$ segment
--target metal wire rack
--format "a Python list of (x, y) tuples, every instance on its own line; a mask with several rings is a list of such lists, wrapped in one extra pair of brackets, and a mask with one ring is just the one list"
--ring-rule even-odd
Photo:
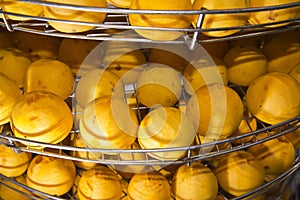
[[(65, 20), (42, 17), (30, 16), (12, 12), (5, 12), (0, 6), (0, 13), (2, 16), (2, 20), (0, 20), (0, 26), (4, 27), (11, 32), (15, 30), (50, 36), (93, 40), (110, 41), (124, 41), (129, 42), (158, 43), (183, 44), (189, 45), (191, 49), (194, 47), (196, 42), (203, 43), (207, 43), (230, 40), (234, 39), (250, 37), (266, 35), (300, 28), (300, 18), (296, 18), (292, 19), (254, 25), (248, 24), (243, 26), (239, 26), (220, 28), (202, 28), (201, 25), (206, 15), (230, 13), (236, 13), (255, 12), (271, 10), (278, 10), (288, 8), (295, 8), (300, 6), (300, 2), (273, 6), (250, 8), (233, 9), (213, 10), (209, 10), (204, 8), (199, 10), (178, 10), (174, 11), (166, 10), (139, 10), (123, 9), (110, 6), (107, 8), (94, 7), (71, 5), (49, 2), (38, 0), (18, 0), (21, 2), (26, 2), (32, 4), (37, 4), (45, 6), (50, 6), (78, 10), (90, 11), (102, 13), (107, 13), (107, 17), (103, 23), (95, 23), (70, 20)], [(148, 14), (195, 15), (199, 16), (198, 27), (182, 28), (162, 28), (154, 27), (134, 26), (130, 25), (128, 18), (128, 14)], [(135, 30), (139, 29), (146, 30), (175, 31), (184, 33), (183, 36), (173, 41), (155, 41), (138, 36), (132, 37), (113, 37), (117, 34), (108, 33), (104, 31), (112, 29), (121, 30)], [(49, 22), (59, 22), (69, 24), (92, 26), (95, 27), (90, 31), (79, 33), (74, 33), (70, 34), (57, 31), (49, 25)], [(239, 33), (221, 38), (213, 38), (199, 39), (199, 35), (204, 32), (210, 31), (231, 30), (235, 30), (237, 29), (241, 30)], [(27, 21), (13, 21), (8, 19), (8, 16), (16, 16), (31, 19)], [(288, 25), (275, 28), (264, 28), (267, 26), (284, 24), (289, 23)]]
[[(67, 145), (62, 142), (59, 144), (53, 144), (43, 143), (21, 139), (14, 136), (7, 126), (0, 136), (0, 144), (5, 145), (17, 152), (26, 152), (76, 161), (91, 162), (104, 164), (112, 168), (129, 165), (134, 166), (146, 166), (154, 170), (160, 170), (169, 165), (189, 164), (190, 162), (201, 161), (209, 163), (211, 158), (223, 155), (235, 151), (249, 148), (250, 147), (273, 139), (299, 129), (300, 115), (291, 119), (275, 125), (269, 125), (262, 122), (258, 122), (259, 130), (218, 141), (201, 144), (197, 144), (190, 146), (174, 148), (154, 149), (104, 149), (76, 147), (71, 145)], [(280, 191), (277, 191), (276, 188), (283, 185), (288, 185), (288, 183), (294, 181), (295, 174), (298, 173), (300, 165), (300, 157), (298, 152), (292, 167), (284, 173), (280, 174), (277, 178), (268, 180), (267, 176), (266, 182), (260, 187), (248, 193), (238, 197), (233, 197), (220, 189), (219, 195), (226, 199), (252, 199), (263, 194), (267, 194), (276, 190), (276, 198), (285, 195), (286, 187), (280, 187)], [(30, 199), (50, 199), (59, 200), (72, 199), (76, 200), (76, 186), (75, 184), (71, 192), (59, 197), (49, 195), (17, 182), (13, 179), (0, 174), (0, 178), (4, 179), (34, 194)], [(151, 152), (168, 152), (171, 151), (187, 152), (183, 158), (176, 160), (161, 160), (151, 157)], [(130, 94), (135, 95), (135, 88), (132, 84), (124, 86), (126, 94)], [(75, 156), (74, 152), (85, 152), (88, 157), (83, 157)], [(74, 126), (74, 130), (70, 134), (71, 139), (80, 132)], [(31, 148), (28, 146), (23, 146), (22, 141), (37, 147), (42, 147), (41, 149)], [(138, 104), (136, 108), (139, 113), (148, 108), (144, 106), (139, 107)], [(248, 142), (243, 142), (243, 139), (250, 136), (254, 138)], [(4, 185), (18, 192), (22, 192), (0, 181)], [(232, 85), (238, 91), (239, 89), (243, 95), (243, 89), (238, 86)], [(75, 109), (73, 112), (75, 118), (77, 113)], [(274, 199), (274, 194), (271, 194), (270, 199)], [(130, 155), (129, 158), (124, 157), (125, 154)], [(123, 190), (124, 199), (127, 195)], [(96, 158), (94, 154), (102, 155)], [(75, 98), (74, 93), (70, 98)], [(246, 118), (247, 121), (252, 118)]]
[[(299, 174), (297, 171), (299, 171), (300, 164), (299, 155), (298, 151), (298, 155), (295, 160), (292, 167), (288, 170), (275, 178), (269, 180), (267, 175), (265, 183), (261, 186), (241, 196), (237, 197), (233, 197), (225, 192), (221, 189), (217, 194), (225, 200), (232, 199), (230, 200), (252, 199), (262, 195), (266, 195), (265, 199), (268, 200), (274, 199), (275, 195), (277, 199), (282, 199), (283, 196), (286, 195), (287, 190), (292, 190), (297, 191), (297, 188), (292, 188), (289, 184), (293, 183), (297, 183), (297, 178)], [(23, 184), (18, 182), (13, 178), (9, 178), (1, 174), (0, 175), (0, 179), (4, 180), (14, 185), (22, 188), (31, 193), (29, 194), (21, 191), (2, 181), (0, 183), (4, 186), (29, 198), (35, 200), (43, 199), (60, 200), (77, 200), (77, 193), (78, 185), (74, 184), (73, 188), (66, 194), (60, 197), (51, 195), (45, 193), (29, 187)], [(125, 199), (127, 195), (127, 191), (123, 189), (123, 194), (121, 199)], [(128, 184), (130, 180), (124, 179), (120, 177), (123, 182), (124, 180)], [(77, 173), (77, 178), (80, 178), (80, 169)], [(289, 198), (298, 199), (298, 195), (293, 197)], [(114, 172), (119, 175), (117, 171)], [(175, 200), (174, 196), (171, 198)], [(297, 185), (293, 186), (296, 187)]]
[[(104, 149), (76, 147), (71, 145), (67, 145), (62, 142), (59, 144), (53, 144), (43, 143), (22, 139), (15, 137), (8, 127), (4, 128), (5, 129), (0, 136), (0, 144), (5, 145), (17, 152), (26, 152), (76, 161), (102, 163), (112, 168), (130, 165), (133, 166), (146, 166), (154, 170), (160, 170), (169, 165), (189, 164), (191, 162), (199, 161), (208, 162), (212, 158), (226, 154), (235, 151), (249, 148), (250, 147), (273, 139), (297, 130), (299, 127), (300, 115), (291, 119), (272, 126), (258, 121), (259, 130), (229, 138), (223, 140), (183, 147), (158, 149)], [(290, 182), (294, 181), (294, 175), (298, 173), (300, 165), (300, 157), (298, 152), (292, 167), (288, 170), (280, 175), (276, 178), (269, 181), (267, 176), (265, 184), (248, 193), (238, 197), (233, 197), (220, 189), (219, 195), (225, 199), (252, 199), (258, 196), (274, 192), (275, 187), (277, 197), (285, 195), (286, 187), (280, 187), (279, 191), (276, 190), (279, 185), (286, 185)], [(75, 184), (73, 188), (69, 193), (59, 197), (49, 195), (17, 182), (13, 179), (0, 174), (0, 178), (4, 179), (36, 195), (30, 196), (31, 199), (51, 199), (56, 200), (77, 199), (76, 195), (77, 191)], [(187, 152), (183, 158), (176, 160), (161, 160), (151, 157), (150, 153), (157, 152), (169, 152), (172, 151)], [(123, 95), (128, 96), (135, 95), (135, 84), (124, 85), (125, 90)], [(149, 108), (138, 105), (134, 108), (139, 113)], [(79, 130), (75, 128), (69, 135), (73, 139), (75, 135), (79, 134)], [(88, 157), (79, 157), (73, 152), (85, 152)], [(239, 91), (243, 95), (244, 89), (238, 86), (232, 85), (230, 86)], [(43, 147), (37, 149), (22, 145), (22, 141), (30, 145), (37, 147)], [(254, 137), (251, 141), (245, 143), (243, 139), (250, 136)], [(76, 116), (82, 111), (73, 110), (74, 120), (76, 120)], [(18, 192), (22, 192), (14, 188), (0, 181), (4, 185)], [(75, 107), (75, 93), (71, 96), (73, 105)], [(126, 191), (123, 191), (123, 199), (127, 196)], [(274, 199), (274, 194), (270, 195), (270, 199)], [(95, 158), (95, 154), (100, 156)], [(246, 118), (247, 121), (252, 118)], [(130, 156), (124, 157), (125, 154)], [(197, 136), (196, 140), (200, 140)]]
[[(265, 142), (297, 130), (300, 126), (300, 116), (296, 116), (296, 117), (274, 125), (270, 125), (262, 122), (257, 119), (258, 129), (242, 135), (239, 135), (216, 141), (212, 141), (207, 143), (195, 143), (194, 145), (168, 148), (146, 149), (118, 149), (92, 148), (76, 147), (72, 145), (67, 145), (63, 142), (56, 144), (52, 144), (39, 142), (15, 137), (9, 127), (0, 135), (0, 143), (9, 147), (18, 152), (27, 152), (77, 161), (93, 162), (112, 165), (163, 166), (174, 164), (182, 164), (201, 160), (205, 160), (235, 151), (248, 148), (257, 144)], [(136, 100), (136, 106), (132, 108), (135, 109), (141, 121), (143, 111), (148, 112), (148, 108), (138, 103), (138, 100), (136, 94), (135, 84), (126, 84), (124, 87), (124, 101), (127, 102), (126, 97), (130, 97), (133, 96)], [(71, 96), (72, 100), (72, 110), (74, 118), (74, 128), (70, 133), (69, 137), (73, 138), (80, 133), (79, 127), (75, 123), (82, 110), (77, 110), (75, 91)], [(151, 153), (162, 153), (164, 152), (185, 152), (185, 156), (177, 160), (159, 159), (151, 157)], [(229, 87), (233, 88), (244, 96), (245, 92), (243, 88), (234, 84)], [(86, 159), (75, 155), (71, 152), (86, 152), (87, 155)], [(252, 117), (244, 117), (251, 131), (250, 121)], [(246, 137), (254, 137), (248, 142), (243, 142)], [(197, 135), (194, 141), (200, 141), (199, 135)], [(182, 98), (188, 98), (183, 91)], [(185, 99), (181, 104), (187, 101), (187, 99)], [(129, 158), (124, 156), (130, 154)], [(27, 146), (21, 144), (25, 142)], [(75, 82), (79, 82), (78, 78)], [(180, 106), (178, 104), (174, 106)]]
[[(18, 152), (26, 152), (72, 160), (76, 161), (93, 162), (111, 165), (144, 165), (148, 166), (163, 165), (180, 164), (203, 160), (204, 160), (246, 148), (265, 142), (289, 133), (298, 129), (300, 125), (294, 125), (300, 122), (300, 116), (274, 126), (271, 126), (243, 135), (218, 141), (197, 145), (182, 147), (158, 149), (108, 149), (88, 148), (68, 146), (61, 144), (56, 144), (42, 143), (34, 141), (21, 139), (12, 136), (10, 132), (5, 132), (0, 135), (1, 140), (0, 143), (9, 147)], [(172, 152), (177, 151), (181, 152), (186, 151), (186, 157), (176, 160), (161, 160), (153, 158), (148, 155), (152, 152), (160, 153), (161, 152)], [(91, 155), (86, 158), (78, 157), (69, 154), (67, 155), (61, 153), (64, 151), (71, 152), (73, 151), (86, 152)], [(254, 136), (255, 139), (249, 142), (238, 145), (233, 144), (234, 141), (239, 141), (250, 136)], [(46, 149), (35, 149), (25, 146), (20, 146), (19, 143), (25, 142), (37, 146), (43, 147)], [(143, 159), (124, 159), (120, 158), (124, 155), (132, 154), (132, 158), (140, 157), (139, 155), (145, 155)], [(264, 134), (276, 129), (281, 126), (285, 126), (288, 127), (273, 134)], [(226, 144), (230, 147), (224, 149), (220, 146)], [(258, 139), (256, 137), (262, 134), (266, 137)], [(96, 158), (92, 154), (101, 154), (101, 156)], [(55, 154), (51, 149), (58, 150)], [(209, 149), (215, 149), (211, 151), (206, 151)], [(112, 156), (108, 154), (115, 154)], [(70, 134), (76, 134), (75, 132)], [(196, 154), (193, 152), (199, 152)]]

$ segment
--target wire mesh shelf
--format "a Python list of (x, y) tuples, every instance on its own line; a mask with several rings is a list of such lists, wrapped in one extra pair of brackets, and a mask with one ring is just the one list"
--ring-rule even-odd
[[(18, 152), (26, 152), (72, 160), (74, 161), (95, 162), (104, 164), (119, 165), (161, 165), (180, 164), (202, 160), (215, 157), (235, 151), (247, 148), (273, 139), (297, 130), (300, 126), (295, 124), (300, 123), (300, 116), (299, 116), (276, 125), (266, 127), (246, 134), (222, 140), (202, 144), (183, 147), (179, 147), (158, 149), (110, 149), (88, 148), (69, 146), (62, 144), (51, 144), (22, 139), (14, 137), (11, 132), (3, 132), (0, 136), (1, 140), (0, 143), (9, 147)], [(153, 158), (149, 155), (153, 152), (157, 153), (166, 152), (182, 152), (187, 151), (183, 158), (176, 160), (166, 160)], [(66, 155), (61, 152), (76, 152), (74, 151), (85, 152), (89, 155), (87, 158), (77, 157), (71, 154)], [(239, 142), (244, 138), (248, 137), (254, 135), (254, 139), (249, 142), (236, 145), (232, 143)], [(43, 148), (41, 149), (37, 149), (19, 145), (23, 142), (36, 146)], [(127, 155), (131, 154), (131, 159), (124, 159), (122, 155)], [(132, 159), (135, 158), (140, 158), (142, 154), (145, 159)], [(97, 157), (93, 156), (93, 154), (100, 154), (101, 156)], [(279, 127), (286, 127), (279, 131), (278, 130)], [(78, 134), (75, 130), (72, 134)], [(264, 134), (264, 137), (256, 138)], [(221, 148), (226, 145), (228, 148)], [(273, 130), (275, 133), (270, 134)], [(51, 150), (57, 150), (54, 152)]]
[[(183, 146), (166, 148), (146, 149), (124, 149), (77, 147), (71, 144), (66, 145), (64, 141), (58, 144), (51, 144), (25, 139), (15, 137), (8, 124), (5, 132), (5, 129), (0, 136), (0, 143), (9, 147), (18, 152), (26, 152), (61, 158), (76, 161), (93, 162), (110, 165), (162, 166), (187, 163), (211, 158), (239, 150), (246, 149), (252, 146), (268, 141), (297, 130), (300, 126), (300, 115), (293, 118), (274, 125), (264, 123), (257, 119), (257, 130), (244, 134), (235, 136), (231, 136), (225, 139), (215, 140), (203, 143), (200, 138), (200, 135), (196, 134), (194, 144), (190, 146)], [(135, 98), (136, 105), (131, 108), (136, 110), (140, 122), (144, 116), (142, 113), (147, 113), (149, 108), (139, 103), (136, 94), (135, 84), (124, 84), (124, 101), (128, 102), (128, 98)], [(76, 93), (71, 94), (73, 119), (74, 123), (73, 128), (67, 139), (73, 141), (75, 137), (80, 139), (80, 130), (77, 123), (83, 111), (77, 110), (76, 101)], [(163, 153), (166, 152), (173, 152), (184, 153), (184, 157), (177, 159), (159, 159), (151, 156), (152, 153)], [(242, 98), (245, 94), (244, 88), (236, 85), (228, 86), (239, 92)], [(185, 104), (190, 96), (183, 91), (182, 94), (183, 101), (179, 101), (180, 105)], [(243, 119), (247, 122), (248, 129), (251, 130), (250, 120), (255, 116), (247, 117), (245, 115)], [(88, 156), (84, 158), (75, 155), (74, 152), (84, 152)], [(243, 139), (251, 137), (253, 138), (247, 142)], [(76, 78), (75, 85), (79, 82), (80, 78)], [(173, 106), (178, 107), (179, 103)]]
[[(7, 127), (0, 136), (0, 144), (5, 145), (17, 152), (27, 152), (35, 154), (82, 162), (92, 162), (106, 165), (114, 169), (124, 166), (145, 166), (159, 172), (169, 165), (174, 165), (189, 164), (190, 162), (201, 161), (210, 165), (210, 159), (239, 150), (246, 149), (250, 147), (273, 139), (297, 130), (299, 127), (300, 115), (291, 119), (275, 125), (269, 125), (259, 121), (258, 125), (259, 129), (246, 134), (228, 138), (223, 140), (183, 147), (158, 149), (102, 149), (77, 147), (70, 145), (65, 145), (63, 141), (59, 144), (53, 144), (43, 143), (16, 138)], [(297, 152), (293, 165), (291, 168), (274, 179), (266, 177), (266, 181), (263, 185), (248, 193), (238, 197), (233, 197), (220, 189), (219, 194), (223, 199), (252, 199), (264, 194), (268, 194), (268, 199), (274, 199), (274, 191), (276, 191), (276, 197), (285, 195), (287, 188), (282, 186), (291, 182), (295, 182), (295, 174), (299, 174), (300, 160), (299, 152)], [(17, 182), (12, 178), (8, 178), (3, 175), (0, 175), (1, 178), (25, 189), (35, 195), (29, 198), (34, 199), (55, 199), (53, 200), (77, 199), (76, 192), (77, 194), (76, 185), (74, 185), (72, 190), (68, 193), (62, 196), (52, 196), (39, 191)], [(161, 160), (151, 157), (150, 153), (157, 152), (168, 152), (171, 151), (186, 151), (185, 157), (177, 160)], [(80, 133), (74, 126), (74, 130), (70, 133), (69, 137), (73, 138)], [(22, 145), (22, 141), (37, 147), (43, 147), (37, 149)], [(87, 157), (79, 157), (73, 152), (82, 152), (86, 153)], [(128, 86), (129, 90), (124, 92), (128, 92), (135, 93), (134, 86)], [(243, 139), (250, 136), (254, 138), (248, 142), (243, 142)], [(139, 111), (149, 108), (145, 107), (138, 107), (137, 110)], [(128, 195), (123, 190), (123, 199)], [(80, 168), (77, 174), (80, 177)], [(236, 88), (240, 89), (240, 87), (234, 86), (230, 86)], [(101, 156), (95, 158), (94, 154)], [(117, 170), (114, 172), (121, 176)], [(76, 110), (73, 114), (76, 116)], [(247, 121), (252, 118), (246, 118)], [(128, 182), (131, 180), (122, 180)], [(0, 181), (0, 184), (6, 184)], [(13, 188), (18, 192), (22, 192)], [(275, 190), (280, 187), (280, 190)], [(200, 140), (197, 136), (196, 139)]]
[[(220, 188), (218, 194), (218, 196), (225, 200), (230, 200), (253, 199), (262, 195), (265, 196), (264, 200), (278, 199), (282, 199), (286, 195), (292, 190), (294, 196), (290, 196), (289, 200), (290, 199), (298, 199), (297, 193), (293, 192), (298, 190), (299, 182), (298, 178), (300, 174), (299, 171), (300, 167), (299, 152), (296, 154), (298, 155), (290, 169), (275, 178), (270, 178), (266, 175), (266, 180), (263, 185), (243, 195), (236, 197), (231, 196), (225, 192)], [(29, 187), (17, 181), (13, 178), (9, 178), (1, 174), (0, 175), (0, 180), (4, 180), (8, 182), (0, 181), (0, 184), (10, 189), (23, 195), (28, 198), (36, 200), (40, 199), (63, 200), (78, 200), (77, 193), (78, 185), (75, 183), (68, 193), (62, 196), (53, 196)], [(30, 193), (26, 193), (19, 190), (7, 183), (7, 182), (22, 188)], [(122, 177), (116, 170), (115, 172), (121, 180), (128, 184), (130, 180), (122, 178)], [(123, 193), (121, 199), (126, 199), (127, 195), (126, 189), (123, 188)], [(77, 177), (79, 180), (81, 174), (79, 169), (77, 173)], [(172, 199), (176, 200), (175, 198), (172, 194)], [(172, 184), (171, 179), (169, 184)]]
[[(207, 43), (231, 40), (241, 38), (246, 38), (267, 35), (300, 28), (300, 17), (296, 18), (254, 25), (248, 24), (242, 26), (238, 26), (218, 28), (202, 28), (201, 26), (197, 27), (183, 28), (165, 28), (138, 26), (129, 25), (128, 14), (148, 14), (195, 15), (199, 15), (199, 19), (204, 19), (206, 15), (230, 13), (236, 13), (255, 12), (271, 10), (278, 10), (288, 8), (295, 8), (300, 6), (300, 2), (273, 6), (234, 9), (212, 10), (205, 9), (197, 10), (178, 10), (174, 11), (166, 10), (134, 10), (109, 6), (106, 8), (82, 6), (71, 5), (35, 0), (19, 0), (20, 2), (24, 2), (32, 4), (39, 4), (45, 6), (51, 6), (69, 9), (107, 13), (107, 17), (103, 23), (96, 23), (48, 18), (43, 16), (39, 17), (4, 11), (0, 7), (0, 14), (2, 15), (2, 19), (0, 19), (0, 25), (10, 31), (22, 31), (32, 33), (57, 37), (107, 41), (121, 41), (132, 42), (155, 43), (184, 44), (188, 45), (192, 48), (196, 42), (203, 43)], [(139, 30), (145, 30), (174, 31), (184, 33), (181, 37), (175, 40), (156, 41), (142, 37), (137, 35), (133, 37), (113, 37), (118, 34), (106, 32), (106, 30), (117, 30), (121, 31), (132, 30)], [(69, 24), (92, 26), (95, 28), (89, 31), (81, 33), (67, 33), (59, 32), (49, 25), (49, 22), (57, 22)], [(201, 33), (210, 31), (231, 30), (237, 30), (241, 30), (236, 34), (218, 38), (201, 38)], [(7, 16), (16, 16), (26, 18), (29, 20), (21, 21), (17, 21), (9, 20)], [(280, 25), (276, 28), (265, 27), (271, 25)], [(288, 24), (289, 25), (279, 26), (282, 24)]]

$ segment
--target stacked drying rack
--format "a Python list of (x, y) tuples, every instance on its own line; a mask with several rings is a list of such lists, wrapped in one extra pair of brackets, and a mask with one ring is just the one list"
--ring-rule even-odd
[[(75, 6), (35, 0), (19, 0), (19, 1), (49, 6), (107, 13), (107, 18), (103, 23), (99, 24), (84, 22), (69, 21), (22, 15), (17, 13), (5, 12), (0, 8), (0, 13), (3, 17), (0, 20), (0, 27), (6, 28), (9, 32), (19, 31), (55, 37), (70, 38), (105, 41), (119, 41), (149, 43), (162, 43), (169, 44), (188, 45), (191, 49), (195, 47), (196, 43), (201, 44), (219, 42), (252, 37), (269, 35), (286, 31), (300, 29), (300, 18), (264, 24), (239, 26), (227, 28), (225, 29), (240, 29), (240, 33), (220, 38), (209, 38), (201, 39), (201, 32), (223, 30), (226, 28), (215, 28), (205, 29), (201, 28), (201, 23), (206, 15), (214, 14), (235, 13), (272, 10), (296, 7), (300, 7), (300, 2), (282, 5), (254, 8), (219, 10), (209, 10), (205, 9), (197, 10), (160, 11), (152, 10), (133, 10), (117, 8), (112, 6), (105, 8)], [(21, 139), (13, 136), (12, 131), (3, 131), (0, 135), (0, 143), (5, 145), (17, 152), (26, 152), (43, 155), (78, 161), (95, 162), (108, 165), (160, 165), (181, 164), (204, 160), (239, 150), (247, 148), (254, 145), (268, 141), (294, 131), (299, 128), (300, 116), (298, 116), (276, 125), (271, 125), (259, 122), (258, 129), (247, 134), (208, 143), (190, 146), (174, 148), (133, 150), (84, 148), (69, 146), (62, 144), (53, 144), (43, 143)], [(131, 26), (127, 17), (130, 13), (159, 14), (198, 14), (200, 22), (198, 27), (182, 29)], [(294, 199), (300, 198), (296, 188), (299, 184), (300, 155), (298, 151), (293, 166), (287, 171), (276, 178), (266, 183), (262, 186), (242, 196), (233, 199), (245, 199), (254, 197), (263, 194), (276, 187), (281, 188), (271, 198), (276, 199), (280, 199), (284, 194), (287, 189), (293, 187), (294, 194)], [(179, 31), (184, 32), (184, 35), (175, 41), (155, 41), (140, 37), (117, 37), (112, 33), (104, 32), (111, 29), (124, 30), (133, 30), (137, 29), (171, 31)], [(90, 31), (83, 33), (70, 34), (59, 32), (52, 28), (48, 23), (50, 21), (61, 22), (94, 26), (95, 28)], [(152, 152), (169, 152), (172, 151), (187, 151), (186, 156), (178, 160), (172, 161), (151, 158), (148, 154)], [(32, 189), (0, 174), (0, 178), (5, 179), (13, 183), (39, 195), (46, 199), (75, 199), (75, 194), (69, 193), (61, 197), (52, 196)], [(100, 153), (104, 156), (96, 159), (92, 156), (87, 158), (74, 157), (70, 152), (79, 151), (91, 153)], [(127, 160), (121, 159), (121, 155), (129, 153), (134, 155), (145, 154), (145, 160)], [(7, 19), (7, 15), (12, 15), (30, 18), (30, 21), (12, 21)], [(135, 96), (135, 84), (130, 85), (124, 85), (125, 93)], [(73, 115), (75, 120), (78, 113), (76, 110), (75, 93), (69, 97), (72, 99)], [(44, 147), (40, 149), (25, 147), (19, 144), (26, 141), (36, 146)], [(275, 28), (265, 28), (266, 25), (271, 25), (285, 23), (289, 24)], [(254, 136), (254, 139), (244, 144), (242, 139), (249, 136)], [(136, 108), (139, 114), (145, 108), (137, 104)], [(232, 86), (242, 94), (244, 94), (243, 88), (236, 86)], [(79, 130), (75, 127), (70, 134), (78, 134)], [(220, 148), (224, 144), (229, 145), (229, 148)], [(113, 153), (115, 156), (105, 156), (106, 153)], [(226, 195), (220, 191), (220, 195), (227, 199)], [(235, 141), (241, 141), (239, 145), (234, 144)], [(286, 127), (279, 131), (278, 127)], [(207, 148), (214, 149), (211, 151), (206, 151)], [(62, 152), (69, 152), (68, 154), (62, 154)], [(33, 199), (40, 199), (36, 197), (30, 197)], [(199, 152), (196, 154), (192, 152)]]

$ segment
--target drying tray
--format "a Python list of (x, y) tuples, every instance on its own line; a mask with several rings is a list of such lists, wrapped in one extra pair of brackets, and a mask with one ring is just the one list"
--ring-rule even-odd
[[(0, 8), (0, 14), (2, 15), (2, 19), (0, 19), (0, 26), (4, 27), (9, 31), (21, 31), (57, 37), (84, 39), (106, 41), (120, 41), (133, 42), (156, 43), (183, 44), (190, 46), (190, 48), (194, 48), (196, 43), (207, 43), (259, 36), (277, 33), (300, 28), (300, 17), (292, 19), (254, 25), (248, 24), (241, 26), (218, 28), (202, 28), (201, 25), (206, 15), (230, 13), (236, 13), (255, 12), (300, 7), (300, 2), (280, 5), (261, 7), (235, 9), (209, 10), (204, 8), (200, 10), (178, 10), (174, 11), (166, 10), (133, 10), (122, 8), (117, 8), (110, 5), (106, 8), (71, 5), (35, 0), (19, 0), (17, 1), (50, 6), (79, 10), (91, 11), (103, 13), (107, 13), (107, 17), (103, 23), (99, 23), (81, 22), (69, 20), (64, 20), (33, 16), (10, 12), (5, 12)], [(162, 28), (152, 27), (134, 26), (130, 25), (128, 18), (128, 14), (136, 14), (134, 13), (145, 14), (150, 14), (199, 15), (199, 18), (197, 27), (183, 28)], [(172, 31), (179, 31), (184, 33), (184, 35), (176, 40), (172, 41), (155, 41), (141, 37), (121, 37), (112, 37), (116, 35), (104, 31), (106, 30), (133, 30), (138, 29), (149, 30)], [(91, 26), (95, 27), (90, 31), (79, 33), (62, 33), (52, 28), (49, 24), (49, 21)], [(236, 29), (242, 30), (234, 35), (218, 38), (201, 38), (202, 33), (209, 31), (232, 30)], [(8, 15), (12, 15), (30, 19), (32, 19), (27, 21), (14, 21), (6, 19)], [(276, 28), (264, 28), (271, 25), (280, 25)], [(290, 23), (285, 26), (279, 26), (287, 23)]]

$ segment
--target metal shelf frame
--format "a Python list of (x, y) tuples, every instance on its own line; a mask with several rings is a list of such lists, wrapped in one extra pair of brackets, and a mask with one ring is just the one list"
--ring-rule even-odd
[[(4, 12), (0, 6), (0, 13), (2, 16), (2, 22), (0, 19), (0, 26), (5, 27), (7, 30), (12, 32), (16, 30), (37, 34), (59, 37), (106, 41), (123, 41), (132, 42), (155, 43), (160, 43), (183, 44), (189, 45), (191, 49), (195, 47), (195, 42), (203, 43), (207, 43), (251, 37), (276, 33), (288, 30), (299, 29), (300, 27), (300, 17), (293, 19), (255, 25), (248, 24), (243, 26), (239, 26), (223, 28), (209, 28), (205, 29), (201, 27), (201, 25), (206, 15), (217, 14), (241, 13), (258, 12), (270, 10), (277, 10), (289, 8), (300, 7), (300, 2), (280, 5), (262, 7), (218, 10), (210, 10), (203, 8), (199, 10), (137, 10), (118, 8), (111, 6), (107, 8), (93, 7), (72, 5), (35, 0), (19, 0), (19, 1), (33, 4), (37, 4), (45, 6), (50, 6), (68, 9), (90, 11), (102, 13), (107, 13), (107, 19), (102, 23), (81, 22), (72, 20), (64, 20), (42, 17), (44, 16), (39, 17), (10, 12)], [(166, 28), (135, 26), (130, 25), (128, 18), (128, 14), (159, 14), (182, 15), (199, 15), (198, 23), (196, 27), (184, 28)], [(117, 34), (109, 34), (102, 31), (109, 29), (128, 30), (144, 29), (142, 30), (178, 31), (183, 32), (183, 36), (176, 40), (172, 41), (155, 41), (138, 36), (134, 37), (121, 37), (123, 38), (113, 37)], [(75, 33), (71, 34), (59, 32), (52, 28), (49, 24), (50, 21), (72, 24), (91, 26), (95, 27), (93, 30), (82, 33)], [(221, 38), (199, 39), (199, 35), (204, 32), (210, 31), (229, 30), (234, 30), (236, 29), (242, 30), (239, 33)], [(10, 15), (22, 17), (30, 19), (29, 21), (13, 21), (6, 18)], [(291, 23), (285, 27), (267, 28), (265, 26), (285, 24), (286, 23)], [(126, 19), (121, 21), (110, 21), (117, 16)]]

